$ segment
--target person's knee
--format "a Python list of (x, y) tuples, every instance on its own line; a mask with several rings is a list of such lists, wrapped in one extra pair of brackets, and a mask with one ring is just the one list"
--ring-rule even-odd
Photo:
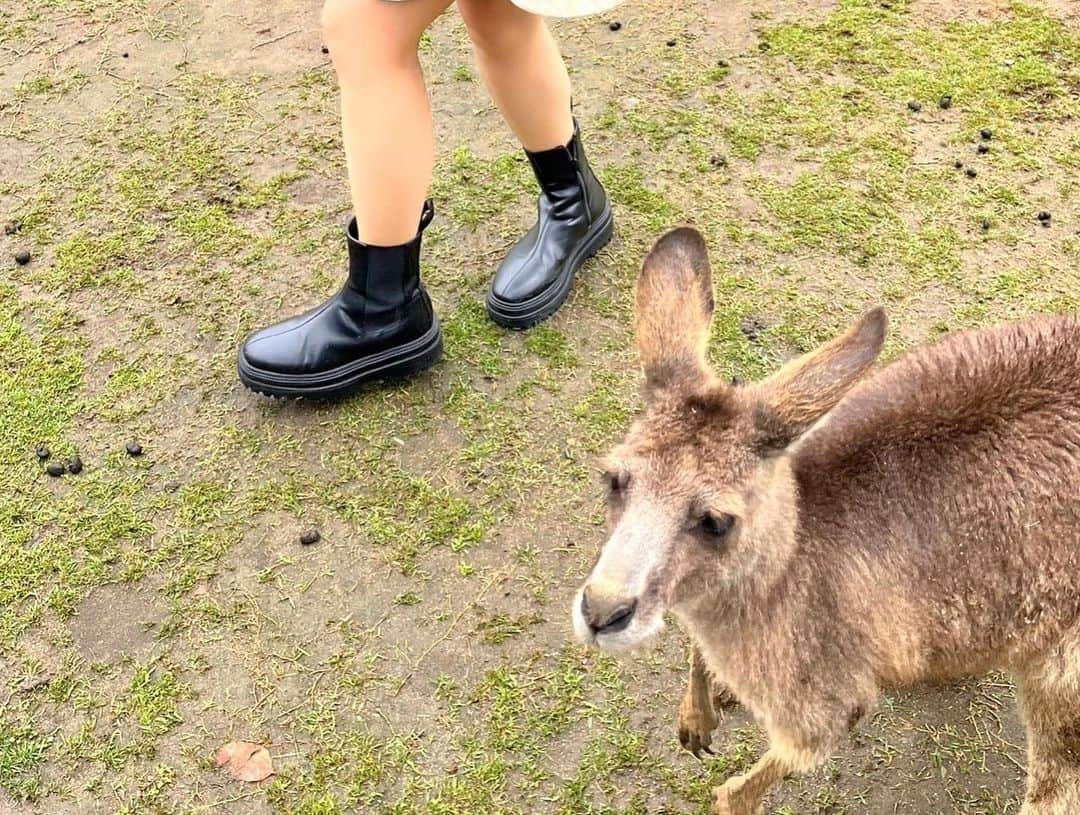
[(372, 67), (389, 66), (415, 59), (417, 45), (423, 29), (415, 30), (407, 13), (393, 14), (399, 4), (376, 0), (324, 0), (321, 19), (324, 39), (335, 65), (363, 63)]
[(544, 25), (542, 19), (520, 9), (507, 0), (458, 0), (458, 9), (464, 21), (471, 40), (478, 51), (494, 55), (502, 53), (513, 52), (521, 43), (522, 39), (534, 31), (535, 27)]

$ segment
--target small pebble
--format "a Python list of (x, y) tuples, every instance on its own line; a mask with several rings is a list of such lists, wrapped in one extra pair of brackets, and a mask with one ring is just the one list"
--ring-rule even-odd
[(988, 128), (984, 128), (980, 130), (980, 137), (984, 140), (991, 140), (993, 136), (992, 130)]
[(39, 460), (44, 461), (48, 460), (51, 455), (49, 448), (44, 444), (39, 444), (35, 452)]
[(317, 529), (312, 528), (304, 531), (300, 537), (300, 544), (307, 546), (320, 542), (321, 536)]
[(952, 99), (951, 95), (946, 94), (941, 97), (939, 101), (939, 107), (942, 109), (947, 109), (951, 108), (952, 103)]
[(66, 468), (69, 473), (77, 475), (83, 471), (83, 463), (78, 455), (70, 457), (66, 462)]
[(613, 21), (609, 23), (609, 29), (613, 32), (619, 31), (622, 27), (622, 23), (618, 21)]
[(52, 462), (45, 468), (48, 475), (55, 478), (63, 475), (65, 471), (65, 467), (63, 463), (59, 462)]
[(126, 444), (125, 449), (129, 456), (136, 457), (142, 455), (143, 450), (140, 444), (135, 441), (130, 441)]
[(984, 143), (979, 143), (976, 149), (978, 154), (987, 154), (990, 150), (990, 146)]
[(957, 169), (962, 169), (964, 165), (962, 161), (958, 159), (954, 162), (954, 167)]
[(965, 170), (966, 175), (970, 178), (974, 178), (977, 176), (977, 172), (974, 168), (970, 167)]
[(913, 112), (917, 112), (921, 111), (922, 107), (921, 103), (915, 100), (911, 100), (913, 101), (909, 101), (907, 105), (909, 110)]
[(675, 39), (669, 39), (666, 43), (667, 47), (673, 47), (677, 45), (677, 40)]
[(14, 257), (16, 263), (21, 266), (25, 266), (30, 262), (31, 256), (29, 251), (23, 250), (16, 253)]

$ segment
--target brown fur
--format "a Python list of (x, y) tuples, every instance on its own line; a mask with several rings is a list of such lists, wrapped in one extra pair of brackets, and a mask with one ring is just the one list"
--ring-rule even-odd
[[(737, 388), (719, 383), (704, 364), (712, 288), (703, 242), (685, 228), (661, 240), (646, 262), (639, 285), (636, 324), (646, 375), (649, 409), (611, 456), (611, 473), (624, 485), (612, 497), (613, 534), (587, 585), (592, 612), (627, 601), (631, 576), (637, 591), (634, 622), (625, 632), (609, 635), (574, 618), (580, 634), (603, 646), (624, 647), (655, 630), (656, 616), (672, 610), (696, 643), (688, 691), (680, 712), (680, 739), (692, 750), (707, 749), (715, 720), (708, 691), (711, 676), (727, 685), (765, 727), (772, 746), (755, 770), (716, 789), (712, 812), (755, 815), (769, 786), (790, 772), (812, 770), (832, 753), (844, 732), (874, 708), (880, 689), (1004, 669), (1015, 673), (1029, 737), (1029, 785), (1023, 815), (1080, 813), (1080, 354), (1080, 320), (1075, 316), (1043, 317), (1014, 325), (953, 335), (868, 374), (885, 336), (884, 314), (873, 310), (845, 335), (757, 384)], [(704, 515), (737, 519), (723, 539), (708, 535)]]

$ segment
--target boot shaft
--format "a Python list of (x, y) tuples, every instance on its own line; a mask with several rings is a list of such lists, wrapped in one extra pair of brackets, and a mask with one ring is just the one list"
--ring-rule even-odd
[(397, 310), (410, 303), (420, 290), (420, 257), (423, 233), (434, 217), (433, 203), (429, 200), (424, 203), (417, 233), (412, 240), (404, 244), (393, 246), (381, 246), (363, 243), (359, 240), (355, 218), (350, 220), (347, 230), (349, 265), (348, 277), (342, 295), (347, 298), (352, 306), (363, 309), (366, 314), (381, 314)]
[(578, 124), (575, 119), (573, 134), (568, 144), (544, 151), (526, 153), (543, 194), (555, 208), (559, 208), (574, 205), (583, 201), (590, 216), (596, 218), (604, 207), (604, 192), (589, 163), (581, 139)]

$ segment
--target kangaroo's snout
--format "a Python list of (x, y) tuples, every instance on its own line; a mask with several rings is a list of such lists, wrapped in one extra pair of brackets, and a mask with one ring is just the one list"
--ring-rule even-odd
[(637, 608), (637, 599), (607, 595), (596, 591), (590, 586), (586, 586), (581, 593), (580, 608), (581, 614), (593, 635), (617, 633), (624, 630), (630, 625)]

